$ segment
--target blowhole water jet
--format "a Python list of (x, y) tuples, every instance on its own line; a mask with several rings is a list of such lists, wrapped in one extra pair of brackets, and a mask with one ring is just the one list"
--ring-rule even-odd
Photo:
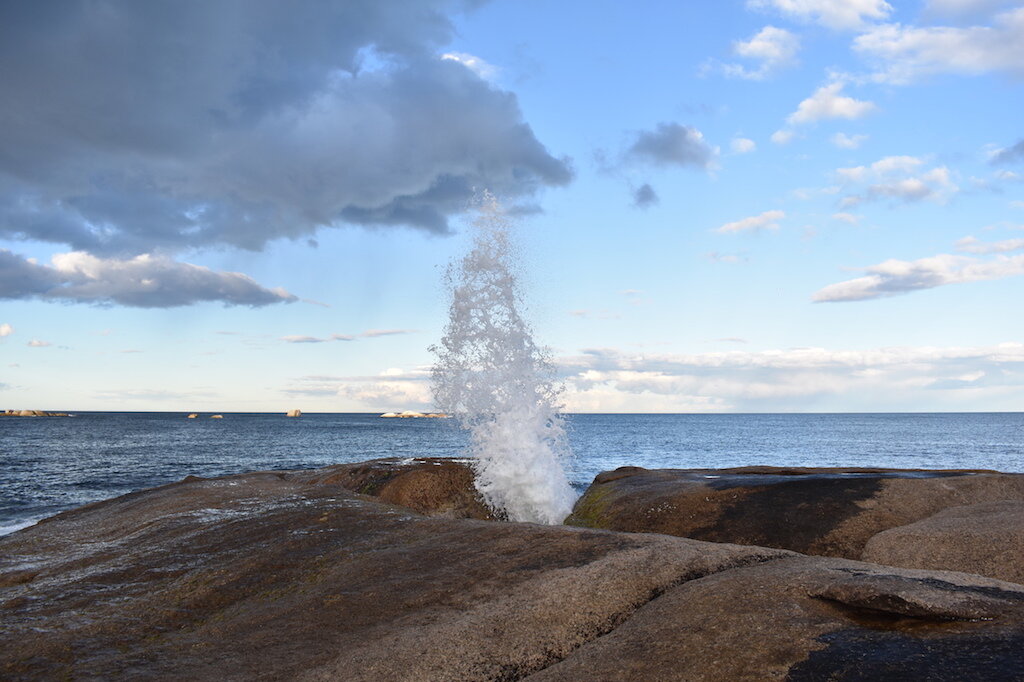
[(564, 423), (559, 411), (559, 390), (554, 381), (554, 369), (545, 351), (534, 343), (530, 327), (519, 314), (522, 302), (517, 280), (510, 236), (511, 222), (490, 192), (480, 197), (471, 251), (448, 267), (445, 280), (451, 294), (450, 316), (440, 343), (430, 348), (437, 358), (432, 370), (432, 388), (436, 407), (456, 418), (460, 426), (469, 432), (476, 488), (492, 510), (509, 520), (559, 524), (570, 512), (576, 496), (567, 479), (563, 466), (570, 453)]

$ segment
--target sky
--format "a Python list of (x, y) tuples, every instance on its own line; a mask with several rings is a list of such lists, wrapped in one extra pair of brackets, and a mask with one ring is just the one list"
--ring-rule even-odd
[(526, 315), (557, 367), (565, 409), (575, 412), (837, 412), (1024, 411), (1024, 3), (995, 0), (760, 0), (709, 2), (566, 0), (350, 0), (346, 2), (58, 0), (0, 6), (0, 409), (370, 412), (431, 409), (429, 369), (448, 314), (442, 273), (469, 247), (474, 196), (486, 188), (515, 218)]

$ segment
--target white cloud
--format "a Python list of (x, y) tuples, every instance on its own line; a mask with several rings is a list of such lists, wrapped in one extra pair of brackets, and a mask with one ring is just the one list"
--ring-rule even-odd
[(734, 264), (742, 262), (746, 262), (750, 259), (743, 253), (726, 253), (715, 251), (705, 254), (705, 257), (712, 262)]
[(866, 22), (886, 20), (893, 7), (883, 0), (748, 0), (747, 5), (752, 8), (772, 8), (783, 14), (799, 20), (814, 22), (833, 29), (856, 29), (862, 27)]
[(576, 356), (559, 358), (558, 364), (567, 386), (565, 397), (569, 409), (643, 412), (748, 410), (752, 408), (778, 410), (782, 407), (802, 409), (821, 409), (821, 400), (833, 396), (842, 397), (847, 404), (865, 395), (876, 410), (879, 400), (903, 400), (892, 407), (921, 406), (921, 399), (937, 391), (956, 391), (969, 388), (984, 389), (996, 394), (1011, 389), (1019, 394), (1024, 388), (1024, 343), (1007, 343), (984, 347), (899, 347), (862, 350), (838, 350), (807, 348), (754, 351), (726, 351), (692, 354), (632, 354), (615, 349), (589, 349)]
[(756, 144), (753, 140), (746, 138), (738, 137), (731, 140), (731, 148), (734, 153), (739, 154), (743, 154), (751, 152), (756, 149)]
[(398, 368), (387, 368), (377, 375), (361, 376), (305, 376), (295, 380), (290, 387), (283, 389), (287, 394), (311, 397), (339, 397), (354, 401), (367, 409), (375, 411), (426, 410), (431, 408), (432, 398), (428, 382), (430, 375), (429, 368), (416, 368), (408, 371)]
[(785, 129), (776, 131), (770, 136), (770, 140), (777, 145), (784, 145), (789, 143), (795, 137), (795, 133)]
[(1014, 5), (1019, 0), (926, 0), (925, 11), (931, 14), (941, 14), (961, 17), (986, 13), (1008, 5)]
[(1021, 140), (1009, 147), (993, 149), (989, 155), (990, 162), (994, 164), (1000, 164), (1011, 163), (1019, 161), (1024, 161), (1024, 140)]
[(759, 62), (756, 68), (751, 69), (741, 64), (729, 63), (721, 65), (724, 75), (752, 80), (761, 80), (778, 70), (793, 63), (800, 46), (799, 37), (786, 30), (768, 25), (747, 41), (737, 41), (733, 43), (733, 52), (738, 56)]
[(373, 338), (413, 333), (417, 331), (412, 329), (369, 329), (357, 334), (346, 334), (336, 333), (324, 338), (305, 335), (289, 335), (281, 337), (281, 340), (291, 343), (320, 343), (332, 341), (350, 341), (360, 338)]
[(844, 149), (857, 149), (868, 139), (868, 135), (862, 134), (849, 135), (841, 132), (835, 134), (831, 137), (831, 141), (836, 147)]
[(408, 329), (370, 329), (361, 333), (360, 336), (368, 338), (396, 335), (402, 335), (412, 333), (418, 330)]
[(1015, 201), (1010, 201), (1009, 203), (1012, 208), (1023, 209), (1024, 209), (1024, 201), (1023, 201), (1013, 200)]
[(861, 220), (862, 216), (852, 214), (845, 212), (839, 212), (832, 215), (832, 219), (843, 222), (848, 224), (855, 225)]
[(854, 39), (852, 48), (877, 64), (879, 69), (873, 76), (876, 81), (898, 84), (905, 84), (923, 75), (945, 73), (974, 75), (1002, 71), (1024, 76), (1024, 7), (997, 15), (993, 26), (951, 27), (914, 27), (891, 24), (876, 27)]
[(30, 347), (36, 348), (47, 347), (51, 346), (53, 344), (50, 342), (36, 339), (32, 339), (26, 344)]
[(758, 215), (725, 224), (715, 229), (715, 232), (722, 233), (755, 232), (767, 229), (772, 230), (777, 230), (779, 226), (777, 222), (785, 217), (785, 212), (780, 210), (770, 210)]
[(1024, 250), (1024, 239), (1011, 239), (994, 242), (983, 242), (972, 236), (968, 236), (958, 241), (955, 246), (958, 251), (967, 253), (980, 254), (1007, 253), (1017, 251)]
[(787, 117), (787, 122), (791, 125), (800, 125), (826, 119), (858, 119), (872, 112), (877, 108), (872, 102), (859, 100), (840, 94), (845, 84), (841, 81), (835, 81), (819, 88), (809, 97), (799, 103), (796, 111)]
[(14, 330), (12, 326), (8, 323), (0, 324), (0, 338), (8, 336), (13, 334)]
[(455, 52), (446, 53), (441, 56), (442, 60), (448, 60), (457, 62), (468, 68), (484, 79), (489, 81), (494, 79), (498, 73), (498, 69), (494, 66), (481, 58), (467, 53)]
[(83, 252), (58, 253), (52, 256), (50, 267), (0, 248), (0, 298), (58, 300), (148, 308), (173, 307), (208, 301), (218, 301), (230, 305), (259, 306), (297, 300), (295, 296), (281, 288), (267, 289), (242, 273), (214, 271), (206, 267), (175, 261), (163, 256), (144, 254), (130, 259), (102, 258)]
[[(888, 156), (869, 165), (835, 169), (835, 175), (844, 185), (846, 192), (839, 205), (844, 208), (856, 206), (866, 202), (888, 199), (905, 202), (928, 200), (943, 203), (959, 192), (959, 188), (952, 180), (950, 170), (943, 165), (924, 170), (925, 160), (918, 157), (908, 156)], [(865, 185), (854, 190), (854, 185)]]
[(946, 285), (997, 279), (1024, 274), (1024, 254), (1011, 257), (1001, 255), (985, 261), (970, 257), (947, 254), (941, 254), (912, 261), (892, 259), (865, 269), (866, 276), (826, 286), (812, 296), (813, 302), (840, 302), (866, 300), (899, 295), (918, 290), (934, 288)]
[(291, 343), (321, 343), (327, 340), (327, 339), (301, 335), (288, 335), (280, 338), (282, 340)]

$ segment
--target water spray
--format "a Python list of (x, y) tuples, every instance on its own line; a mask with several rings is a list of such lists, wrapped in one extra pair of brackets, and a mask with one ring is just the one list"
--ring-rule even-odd
[(522, 301), (515, 270), (510, 232), (513, 225), (491, 193), (482, 194), (477, 217), (473, 223), (474, 237), (470, 252), (449, 266), (445, 279), (452, 296), (449, 320), (439, 345), (431, 347), (437, 359), (432, 371), (432, 386), (436, 407), (452, 416), (469, 432), (476, 487), (486, 503), (507, 520), (559, 524), (570, 512), (576, 496), (567, 479), (563, 464), (570, 454), (564, 422), (559, 412), (559, 389), (554, 380), (554, 369), (545, 350), (535, 344), (530, 327), (521, 316)]

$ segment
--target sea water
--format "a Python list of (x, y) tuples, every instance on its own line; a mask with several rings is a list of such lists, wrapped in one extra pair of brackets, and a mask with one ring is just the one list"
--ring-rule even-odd
[[(0, 527), (6, 531), (75, 506), (182, 479), (187, 475), (212, 476), (250, 471), (307, 468), (386, 457), (457, 456), (469, 446), (468, 434), (446, 419), (382, 419), (376, 414), (305, 414), (297, 419), (278, 414), (224, 413), (224, 419), (187, 419), (184, 413), (81, 413), (69, 418), (0, 418)], [(566, 462), (568, 479), (579, 494), (598, 472), (628, 465), (656, 468), (713, 468), (749, 465), (926, 468), (975, 468), (1024, 473), (1024, 413), (935, 414), (716, 414), (696, 415), (566, 414), (565, 426), (573, 446), (573, 457)]]

